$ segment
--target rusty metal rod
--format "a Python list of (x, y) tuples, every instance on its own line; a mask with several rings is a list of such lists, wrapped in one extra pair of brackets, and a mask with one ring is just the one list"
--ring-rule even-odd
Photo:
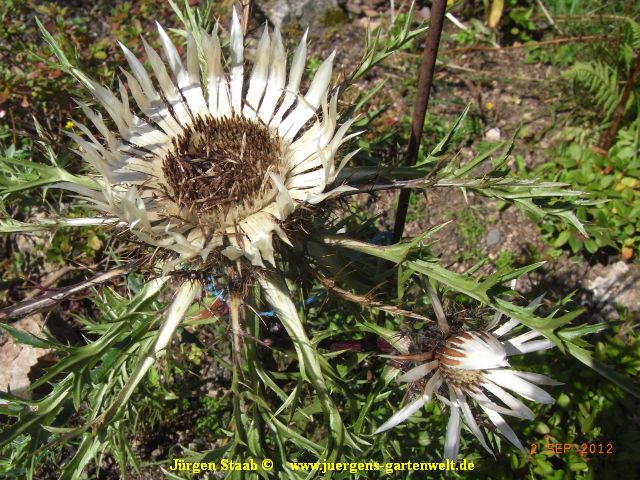
[[(407, 149), (405, 165), (410, 167), (416, 163), (424, 125), (435, 69), (436, 61), (446, 10), (446, 0), (433, 0), (429, 25), (418, 82), (417, 92), (412, 121), (411, 133)], [(393, 234), (393, 243), (397, 243), (402, 238), (405, 224), (409, 201), (411, 193), (409, 190), (403, 190), (399, 196)]]

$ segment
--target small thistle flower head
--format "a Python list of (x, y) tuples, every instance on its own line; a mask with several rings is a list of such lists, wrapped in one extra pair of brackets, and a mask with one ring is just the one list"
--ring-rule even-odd
[[(394, 414), (390, 419), (377, 429), (376, 434), (388, 430), (400, 424), (420, 409), (435, 396), (451, 409), (445, 440), (445, 457), (455, 460), (458, 456), (462, 419), (487, 451), (492, 452), (476, 420), (470, 400), (486, 415), (500, 433), (516, 447), (524, 451), (523, 446), (502, 415), (531, 420), (535, 417), (533, 412), (510, 391), (530, 401), (546, 404), (554, 402), (553, 398), (537, 385), (559, 385), (555, 381), (543, 375), (511, 369), (508, 360), (509, 356), (551, 348), (553, 344), (534, 331), (527, 331), (510, 339), (505, 338), (520, 323), (512, 319), (495, 329), (500, 317), (497, 314), (491, 331), (480, 330), (453, 333), (434, 350), (432, 360), (414, 367), (398, 378), (400, 382), (424, 382), (420, 396)], [(440, 394), (441, 389), (445, 390), (448, 399)]]
[(346, 134), (352, 119), (337, 127), (337, 95), (329, 92), (334, 54), (330, 55), (318, 69), (304, 95), (300, 91), (306, 56), (306, 33), (299, 44), (287, 70), (287, 55), (278, 29), (270, 33), (266, 26), (258, 44), (251, 74), (245, 82), (244, 40), (238, 16), (234, 10), (230, 31), (229, 73), (224, 72), (220, 42), (216, 32), (188, 33), (186, 58), (181, 58), (175, 45), (160, 24), (158, 29), (165, 60), (143, 40), (151, 72), (122, 44), (122, 49), (130, 68), (124, 75), (127, 87), (121, 81), (118, 95), (82, 75), (78, 75), (117, 126), (117, 132), (110, 131), (100, 114), (81, 102), (81, 107), (99, 134), (75, 121), (84, 136), (68, 133), (80, 147), (79, 154), (100, 173), (94, 189), (69, 183), (59, 185), (80, 194), (109, 216), (119, 219), (141, 242), (176, 253), (175, 260), (165, 265), (166, 269), (193, 259), (205, 263), (213, 251), (230, 260), (246, 257), (253, 265), (264, 266), (264, 261), (275, 264), (273, 235), (290, 244), (282, 224), (303, 203), (314, 204), (350, 187), (344, 186), (328, 190), (340, 169), (335, 164), (336, 150), (349, 138)]

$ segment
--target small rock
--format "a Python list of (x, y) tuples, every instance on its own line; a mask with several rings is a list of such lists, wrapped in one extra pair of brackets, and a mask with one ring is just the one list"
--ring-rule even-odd
[(162, 450), (158, 448), (157, 448), (153, 450), (150, 455), (153, 460), (156, 460), (162, 456)]
[(415, 15), (415, 19), (420, 22), (421, 22), (425, 21), (429, 19), (431, 14), (430, 9), (430, 8), (426, 6), (416, 11), (414, 15)]
[(256, 6), (260, 9), (274, 25), (281, 29), (292, 22), (298, 22), (301, 28), (319, 26), (318, 19), (322, 19), (327, 11), (339, 8), (337, 0), (267, 0)]
[(368, 17), (370, 18), (374, 18), (379, 16), (379, 12), (371, 8), (365, 7), (363, 10), (364, 14)]
[(355, 14), (355, 15), (359, 15), (362, 13), (363, 9), (360, 5), (350, 2), (349, 2), (346, 7), (348, 12)]
[(495, 228), (494, 228), (488, 231), (485, 239), (485, 243), (487, 247), (491, 247), (499, 243), (501, 239), (501, 233), (499, 229)]
[(488, 129), (485, 135), (485, 140), (489, 142), (497, 142), (501, 140), (501, 132), (499, 128), (495, 127)]
[(360, 26), (364, 28), (368, 28), (372, 30), (378, 27), (381, 23), (379, 19), (371, 18), (365, 16), (358, 19), (356, 23)]

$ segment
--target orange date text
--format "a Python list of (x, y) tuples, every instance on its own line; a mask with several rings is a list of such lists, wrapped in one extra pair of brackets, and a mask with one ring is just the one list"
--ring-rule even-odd
[(546, 442), (541, 445), (534, 443), (530, 445), (529, 452), (532, 455), (543, 453), (550, 456), (555, 455), (578, 455), (583, 457), (599, 455), (612, 455), (614, 451), (614, 444), (611, 442), (595, 442), (573, 443), (565, 443), (553, 442), (549, 439), (545, 437)]

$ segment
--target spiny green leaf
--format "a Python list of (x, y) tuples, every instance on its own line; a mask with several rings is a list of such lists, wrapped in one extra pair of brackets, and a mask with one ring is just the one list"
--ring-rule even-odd
[[(452, 172), (451, 173), (452, 178), (464, 178), (467, 174), (471, 172), (478, 166), (487, 160), (496, 151), (504, 145), (501, 143), (496, 143), (478, 155), (472, 160)], [(447, 172), (446, 168), (444, 171)]]
[(55, 342), (41, 338), (25, 331), (17, 329), (7, 324), (0, 323), (0, 329), (4, 330), (14, 338), (19, 343), (42, 349), (55, 348), (58, 344)]
[(396, 263), (401, 263), (409, 254), (413, 250), (419, 247), (423, 241), (445, 226), (447, 222), (421, 234), (412, 239), (399, 242), (395, 244), (386, 246), (373, 244), (351, 239), (347, 237), (338, 235), (318, 235), (317, 239), (323, 243), (345, 248), (363, 253)]
[(605, 323), (597, 323), (595, 324), (588, 324), (562, 329), (558, 331), (558, 336), (563, 340), (569, 342), (574, 342), (584, 336), (600, 332), (609, 328), (609, 326)]
[(584, 364), (612, 382), (628, 393), (639, 399), (640, 397), (640, 388), (631, 381), (631, 379), (595, 359), (590, 351), (584, 349), (579, 346), (566, 341), (565, 345), (568, 352), (575, 358)]
[(435, 159), (440, 156), (448, 150), (450, 142), (454, 135), (458, 130), (468, 113), (470, 106), (471, 105), (467, 104), (464, 110), (458, 117), (452, 126), (444, 137), (440, 141), (432, 150), (422, 163), (430, 163)]

